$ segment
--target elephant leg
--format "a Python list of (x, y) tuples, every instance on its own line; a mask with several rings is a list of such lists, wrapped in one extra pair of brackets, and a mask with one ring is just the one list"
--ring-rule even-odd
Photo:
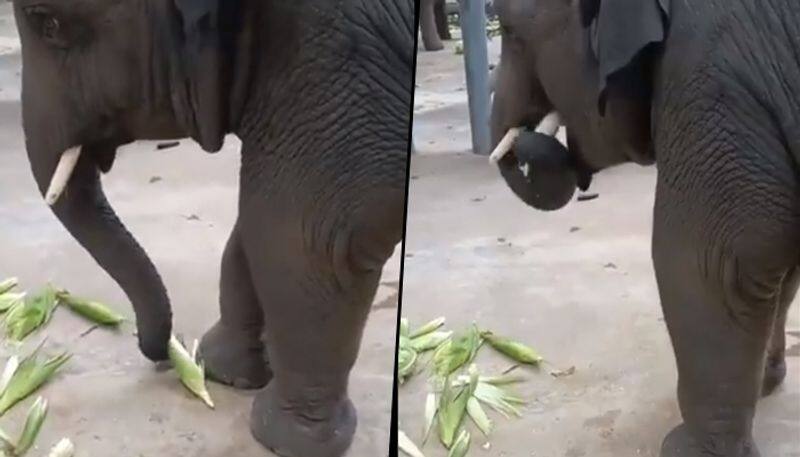
[[(400, 238), (402, 206), (380, 201), (381, 206), (368, 211), (357, 211), (317, 209), (313, 214), (293, 215), (299, 205), (295, 198), (285, 198), (279, 209), (256, 206), (247, 211), (250, 217), (243, 227), (247, 255), (254, 278), (281, 278), (273, 281), (256, 281), (255, 286), (265, 312), (266, 343), (274, 379), (255, 399), (251, 416), (251, 431), (258, 441), (279, 455), (290, 457), (338, 457), (344, 454), (351, 443), (356, 427), (356, 412), (348, 394), (349, 373), (356, 361), (363, 330), (377, 289), (382, 268)], [(263, 205), (273, 206), (280, 197), (270, 194), (270, 202)], [(383, 214), (384, 207), (392, 208), (393, 215)], [(265, 225), (272, 229), (267, 236), (262, 229)], [(396, 227), (387, 227), (386, 221), (391, 221)], [(337, 203), (323, 205), (333, 209)], [(312, 234), (303, 230), (313, 226)]]
[[(682, 196), (668, 194), (659, 186), (654, 222), (653, 257), (663, 310), (675, 351), (679, 375), (678, 398), (684, 423), (669, 434), (662, 445), (661, 457), (757, 457), (759, 453), (752, 439), (752, 423), (761, 390), (767, 346), (777, 315), (781, 284), (792, 266), (781, 267), (771, 261), (769, 249), (748, 249), (746, 243), (727, 238), (716, 229), (720, 220), (711, 220), (700, 211), (681, 211), (687, 204)], [(723, 220), (727, 216), (715, 214)]]
[(784, 380), (786, 375), (785, 346), (785, 330), (788, 313), (800, 285), (800, 270), (794, 269), (786, 278), (782, 284), (780, 296), (778, 313), (773, 328), (767, 352), (767, 357), (763, 384), (762, 389), (762, 395), (766, 396), (771, 394)]
[(199, 350), (209, 377), (215, 381), (242, 389), (256, 389), (265, 386), (270, 380), (272, 375), (265, 358), (265, 348), (261, 338), (263, 327), (263, 313), (255, 291), (244, 253), (237, 223), (232, 232), (226, 246), (222, 260), (220, 294), (221, 318), (204, 336)]
[(450, 31), (447, 13), (446, 2), (445, 0), (436, 0), (434, 7), (434, 12), (438, 35), (443, 40), (451, 40), (452, 38)]
[(424, 49), (428, 51), (437, 51), (443, 49), (444, 47), (437, 30), (437, 27), (435, 11), (435, 4), (436, 0), (422, 0), (420, 7), (420, 25)]

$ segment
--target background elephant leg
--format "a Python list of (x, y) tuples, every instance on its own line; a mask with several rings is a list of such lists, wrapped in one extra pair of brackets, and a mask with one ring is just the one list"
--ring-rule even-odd
[(764, 378), (762, 390), (762, 395), (770, 395), (783, 381), (786, 375), (785, 346), (785, 330), (788, 313), (800, 285), (800, 271), (794, 269), (785, 279), (781, 288), (778, 313), (773, 328), (767, 353), (767, 358)]
[(436, 0), (422, 0), (420, 12), (420, 25), (424, 48), (428, 51), (437, 51), (443, 49), (444, 47), (437, 30), (436, 17), (434, 10)]
[[(390, 233), (380, 227), (374, 234), (361, 232), (356, 228), (364, 225), (360, 216), (336, 209), (335, 215), (305, 214), (300, 217), (292, 217), (298, 205), (288, 197), (282, 209), (255, 208), (248, 211), (252, 218), (242, 225), (248, 259), (254, 278), (280, 278), (275, 280), (256, 281), (255, 285), (265, 313), (266, 343), (274, 379), (255, 399), (250, 426), (254, 436), (266, 447), (283, 456), (302, 457), (339, 457), (349, 448), (356, 426), (356, 413), (348, 394), (349, 374), (356, 360), (364, 327), (377, 289), (382, 268), (399, 240), (400, 224)], [(380, 226), (387, 220), (398, 221), (402, 218), (402, 205), (392, 205), (383, 201), (381, 205), (397, 213), (385, 218), (380, 209), (363, 213)], [(297, 235), (304, 232), (301, 226), (314, 227), (313, 234)], [(263, 229), (266, 225), (272, 229), (267, 236)], [(271, 194), (271, 203), (280, 199)]]
[(222, 260), (220, 292), (221, 319), (205, 334), (200, 347), (200, 353), (210, 378), (227, 385), (243, 389), (261, 388), (269, 382), (271, 374), (265, 359), (265, 349), (261, 337), (263, 329), (263, 313), (254, 289), (250, 273), (242, 247), (237, 223), (232, 232), (225, 249)]
[(447, 13), (446, 0), (436, 0), (434, 7), (434, 12), (437, 29), (439, 37), (443, 40), (451, 40), (452, 38), (450, 31)]

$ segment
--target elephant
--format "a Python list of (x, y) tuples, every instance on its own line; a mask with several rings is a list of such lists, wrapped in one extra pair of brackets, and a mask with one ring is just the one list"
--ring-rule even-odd
[[(758, 397), (772, 393), (785, 378), (785, 329), (788, 311), (800, 282), (800, 182), (796, 173), (800, 149), (800, 4), (792, 0), (761, 2), (751, 0), (495, 0), (501, 26), (502, 48), (491, 115), (492, 142), (498, 146), (492, 157), (506, 183), (523, 202), (542, 211), (557, 210), (570, 202), (576, 188), (588, 189), (595, 173), (621, 163), (655, 164), (658, 171), (653, 219), (652, 254), (661, 305), (677, 362), (678, 400), (683, 422), (667, 434), (661, 446), (660, 457), (755, 457), (760, 453), (751, 433)], [(566, 145), (552, 138), (561, 127), (567, 128)]]
[(447, 17), (446, 4), (446, 0), (421, 0), (420, 7), (420, 27), (424, 49), (428, 51), (438, 51), (444, 48), (442, 41), (451, 39)]
[(13, 7), (22, 46), (22, 114), (28, 158), (37, 186), (64, 227), (120, 286), (134, 307), (140, 351), (154, 362), (166, 361), (172, 328), (171, 304), (158, 271), (106, 199), (100, 177), (113, 167), (118, 146), (138, 140), (194, 139), (207, 153), (219, 151), (227, 134), (237, 135), (242, 141), (237, 218), (222, 256), (219, 302), (221, 319), (203, 336), (199, 352), (210, 378), (240, 389), (258, 389), (251, 413), (251, 432), (262, 445), (286, 457), (336, 457), (346, 453), (357, 427), (356, 412), (348, 394), (349, 374), (357, 358), (362, 334), (384, 265), (402, 238), (412, 99), (415, 7), (413, 0), (273, 0), (87, 0), (79, 2), (14, 0)]

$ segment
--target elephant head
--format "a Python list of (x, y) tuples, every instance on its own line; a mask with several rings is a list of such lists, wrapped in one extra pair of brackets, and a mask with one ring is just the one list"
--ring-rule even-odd
[(237, 17), (236, 1), (198, 0), (14, 0), (14, 10), (22, 46), (23, 75), (22, 108), (27, 153), (37, 185), (64, 226), (126, 293), (136, 312), (140, 349), (150, 360), (165, 360), (171, 328), (171, 309), (162, 280), (145, 252), (117, 217), (102, 191), (99, 173), (111, 170), (118, 146), (140, 139), (171, 139), (193, 137), (208, 152), (220, 149), (224, 136), (234, 121), (229, 101), (234, 84), (233, 58)]
[[(656, 70), (659, 47), (666, 37), (669, 5), (666, 0), (496, 0), (495, 5), (501, 25), (502, 53), (496, 72), (496, 83), (491, 122), (493, 142), (497, 148), (493, 157), (508, 185), (524, 202), (538, 209), (551, 210), (561, 208), (569, 202), (577, 187), (587, 190), (594, 172), (624, 162), (653, 163), (650, 119), (653, 79)], [(562, 125), (567, 128), (567, 147), (553, 137)]]

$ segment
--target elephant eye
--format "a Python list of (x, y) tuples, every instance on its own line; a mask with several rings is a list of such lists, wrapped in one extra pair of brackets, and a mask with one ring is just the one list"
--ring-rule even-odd
[(50, 8), (43, 6), (33, 6), (25, 9), (25, 12), (34, 30), (47, 42), (58, 47), (66, 47), (67, 43), (63, 36), (61, 22), (56, 14)]

